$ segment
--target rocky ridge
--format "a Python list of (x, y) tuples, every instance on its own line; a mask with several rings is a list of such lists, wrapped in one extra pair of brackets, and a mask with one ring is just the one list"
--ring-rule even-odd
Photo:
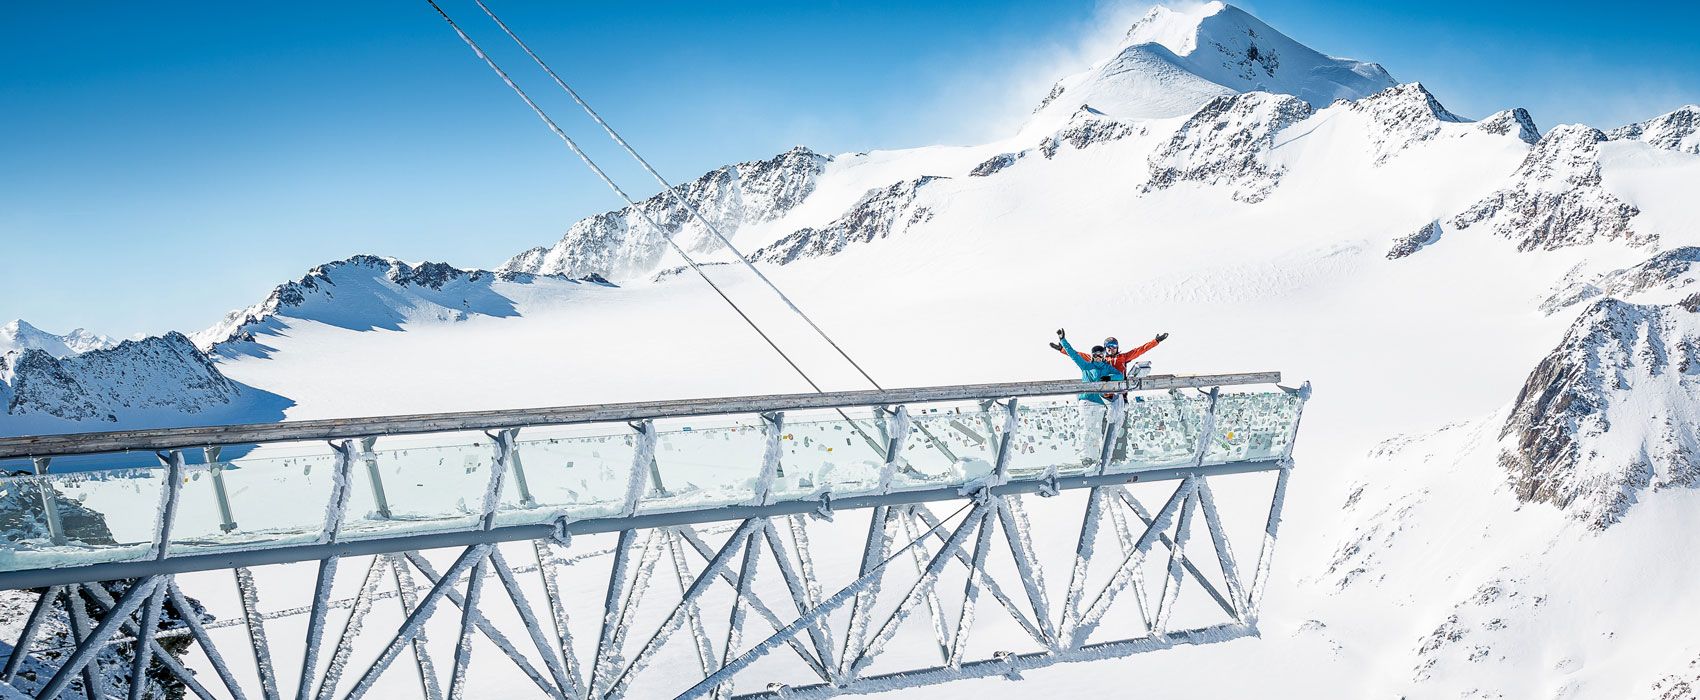
[[(654, 270), (668, 250), (667, 236), (691, 254), (718, 251), (722, 245), (708, 229), (665, 192), (637, 202), (637, 208), (625, 207), (576, 221), (555, 245), (523, 251), (498, 268), (499, 272), (561, 275), (571, 277), (598, 275), (617, 280), (646, 275)], [(731, 239), (745, 225), (774, 220), (803, 202), (813, 192), (817, 179), (832, 159), (799, 146), (769, 159), (720, 167), (673, 189), (723, 235)], [(646, 215), (666, 230), (657, 232), (646, 222)]]
[(1265, 198), (1278, 184), (1283, 169), (1268, 162), (1276, 135), (1284, 129), (1311, 116), (1313, 111), (1309, 104), (1292, 96), (1263, 93), (1247, 93), (1214, 99), (1188, 119), (1173, 136), (1149, 158), (1151, 177), (1142, 190), (1148, 194), (1186, 182), (1229, 188), (1235, 201), (1254, 203)]
[(1697, 304), (1643, 305), (1604, 298), (1578, 316), (1558, 346), (1541, 361), (1527, 379), (1500, 433), (1500, 462), (1517, 497), (1522, 501), (1549, 503), (1600, 530), (1618, 521), (1645, 491), (1700, 484), (1700, 315)]
[(1640, 210), (1610, 193), (1602, 186), (1600, 144), (1608, 139), (1602, 131), (1581, 125), (1564, 125), (1551, 130), (1537, 142), (1510, 178), (1510, 183), (1452, 218), (1448, 223), (1459, 230), (1479, 226), (1515, 242), (1519, 250), (1550, 250), (1602, 241), (1620, 241), (1641, 247), (1656, 244), (1655, 236), (1637, 232), (1630, 223)]
[(167, 410), (190, 415), (229, 404), (243, 394), (242, 387), (226, 378), (186, 336), (172, 331), (163, 336), (121, 343), (117, 346), (59, 359), (40, 349), (29, 349), (0, 358), (0, 396), (8, 415), (45, 415), (72, 421), (116, 422), (120, 413), (138, 410)]
[(1689, 105), (1650, 120), (1617, 128), (1605, 133), (1608, 138), (1614, 140), (1631, 140), (1640, 141), (1658, 148), (1692, 154), (1700, 155), (1700, 106)]
[(855, 203), (846, 214), (821, 228), (803, 228), (749, 254), (752, 261), (788, 264), (800, 260), (837, 254), (853, 243), (865, 243), (903, 233), (906, 229), (931, 219), (932, 211), (929, 207), (917, 204), (917, 199), (926, 185), (944, 179), (936, 176), (925, 176), (870, 191)]
[(280, 315), (311, 320), (358, 331), (374, 328), (399, 329), (403, 323), (425, 319), (460, 321), (475, 315), (505, 317), (517, 315), (516, 301), (507, 294), (507, 285), (564, 284), (611, 285), (607, 280), (594, 273), (574, 280), (561, 275), (506, 271), (464, 270), (442, 263), (409, 264), (392, 258), (360, 255), (314, 267), (299, 280), (279, 285), (260, 304), (230, 312), (218, 323), (192, 336), (197, 346), (211, 353), (266, 352), (260, 340), (280, 327)]

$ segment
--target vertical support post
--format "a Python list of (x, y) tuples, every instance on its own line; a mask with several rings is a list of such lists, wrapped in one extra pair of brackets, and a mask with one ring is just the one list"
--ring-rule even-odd
[[(488, 435), (493, 441), (493, 457), (490, 469), (490, 474), (481, 507), (480, 528), (486, 531), (494, 529), (496, 516), (499, 509), (503, 487), (514, 444), (514, 439), (518, 431), (516, 427)], [(482, 573), (482, 563), (475, 568)]]
[[(420, 680), (422, 695), (426, 700), (441, 700), (442, 692), (433, 661), (429, 653), (425, 631), (421, 628), (410, 644), (413, 654), (416, 670)], [(420, 602), (414, 587), (413, 579), (406, 563), (400, 555), (383, 555), (388, 559), (397, 587), (398, 597), (404, 618), (410, 616), (419, 606)]]
[(1202, 418), (1196, 451), (1192, 461), (1192, 466), (1197, 467), (1201, 466), (1208, 452), (1209, 447), (1215, 436), (1216, 428), (1216, 409), (1220, 391), (1220, 387), (1212, 387), (1208, 393), (1208, 401), (1205, 414)]
[(1041, 567), (1037, 561), (1028, 522), (1019, 497), (1011, 496), (999, 500), (999, 518), (1025, 591), (1035, 615), (1037, 624), (1046, 640), (1047, 645), (1054, 649), (1058, 638), (1055, 622), (1052, 618)]
[(1019, 418), (1017, 402), (1017, 398), (1010, 398), (1003, 404), (1006, 412), (1001, 438), (996, 451), (993, 473), (994, 477), (992, 483), (1002, 483), (1007, 475), (1007, 466), (1012, 453), (1012, 448), (1019, 424)]
[(1313, 392), (1310, 382), (1306, 381), (1298, 389), (1288, 390), (1299, 398), (1299, 405), (1288, 436), (1286, 449), (1283, 455), (1283, 459), (1291, 459), (1304, 409)]
[[(335, 577), (340, 559), (335, 556), (320, 560), (307, 627), (304, 647), (305, 651), (296, 696), (298, 700), (309, 700), (312, 696), (314, 678), (317, 673), (318, 659)], [(348, 484), (355, 455), (352, 441), (345, 440), (331, 445), (336, 454), (335, 477), (320, 540), (325, 543), (335, 543), (339, 537), (352, 491)], [(368, 462), (369, 467), (375, 475), (373, 462)], [(367, 444), (367, 439), (362, 439), (362, 444)]]
[(667, 492), (660, 486), (658, 469), (655, 458), (656, 433), (652, 420), (646, 419), (629, 424), (635, 432), (633, 465), (629, 477), (627, 493), (622, 514), (628, 517), (634, 515), (652, 476), (656, 479), (656, 488), (663, 496)]
[(564, 663), (573, 698), (581, 697), (583, 688), (583, 680), (579, 671), (567, 613), (561, 597), (559, 581), (553, 559), (550, 542), (543, 540), (534, 540), (533, 545), (546, 599), (550, 609), (559, 651)]
[(1220, 519), (1220, 515), (1207, 479), (1201, 475), (1198, 479), (1198, 504), (1205, 518), (1207, 528), (1222, 571), (1234, 618), (1239, 621), (1243, 621), (1245, 616), (1246, 596), (1238, 566)]
[(1268, 579), (1282, 513), (1287, 484), (1292, 468), (1288, 465), (1279, 471), (1266, 524), (1264, 537), (1257, 566), (1249, 592), (1246, 608), (1246, 621), (1255, 628), (1260, 610), (1261, 599)]
[[(511, 429), (512, 435), (508, 436), (507, 456), (512, 475), (515, 480), (515, 485), (518, 492), (520, 505), (528, 508), (536, 505), (536, 501), (529, 487), (528, 481), (515, 440), (517, 436), (518, 429)], [(498, 435), (508, 433), (511, 431), (502, 431)]]
[[(352, 493), (350, 481), (352, 463), (356, 457), (351, 441), (345, 441), (329, 443), (336, 455), (336, 462), (334, 466), (332, 488), (325, 509), (325, 516), (319, 539), (320, 544), (334, 544), (338, 539)], [(387, 518), (387, 502), (383, 502), (380, 491), (380, 513)], [(374, 438), (360, 438), (362, 446), (369, 446)], [(375, 463), (368, 460), (368, 467), (372, 475), (376, 473)], [(380, 484), (375, 484), (375, 488), (381, 488)], [(361, 454), (371, 454), (367, 451)]]
[(886, 445), (885, 458), (879, 477), (879, 493), (888, 493), (906, 440), (910, 430), (910, 417), (906, 406), (900, 406), (886, 414), (885, 429), (888, 436)]
[(1166, 635), (1168, 622), (1183, 579), (1184, 550), (1190, 536), (1191, 517), (1197, 498), (1197, 490), (1188, 493), (1180, 508), (1175, 536), (1171, 548), (1169, 562), (1159, 605), (1153, 625), (1153, 633), (1160, 636)]
[(205, 446), (203, 450), (213, 483), (214, 493), (220, 517), (220, 528), (222, 532), (229, 533), (237, 529), (229, 499), (227, 487), (223, 474), (224, 464), (220, 461), (221, 453), (221, 446)]
[[(599, 643), (590, 670), (587, 695), (594, 698), (604, 676), (612, 672), (608, 662), (618, 652), (613, 646), (620, 615), (620, 605), (623, 599), (626, 580), (630, 564), (631, 551), (635, 542), (636, 530), (620, 530), (614, 550), (614, 558), (605, 595)], [(641, 483), (632, 487), (641, 493)], [(628, 500), (628, 508), (636, 506)], [(638, 470), (634, 465), (634, 480)]]
[(1119, 437), (1126, 414), (1127, 406), (1125, 394), (1118, 394), (1110, 403), (1106, 413), (1106, 423), (1103, 429), (1104, 437), (1099, 459), (1098, 474), (1104, 474), (1114, 457), (1115, 445)]
[[(65, 589), (66, 606), (72, 640), (79, 645), (88, 643), (95, 626), (88, 612), (88, 607), (82, 585), (72, 585)], [(85, 665), (81, 673), (86, 697), (106, 698), (106, 690), (103, 676), (91, 665)], [(44, 698), (53, 696), (42, 694)]]
[(161, 498), (155, 532), (157, 537), (153, 554), (155, 559), (162, 560), (168, 557), (172, 531), (183, 482), (184, 458), (180, 449), (156, 454), (166, 468), (165, 483)]
[(766, 440), (761, 469), (756, 480), (752, 505), (764, 506), (772, 503), (772, 491), (776, 480), (781, 473), (782, 444), (784, 416), (783, 412), (776, 411), (761, 414)]
[(266, 700), (277, 700), (280, 696), (276, 679), (276, 674), (262, 615), (258, 609), (258, 594), (250, 569), (243, 567), (237, 567), (234, 572), (245, 623), (261, 686), (262, 697)]
[(55, 546), (64, 546), (67, 542), (55, 490), (47, 477), (50, 469), (51, 457), (32, 457), (32, 462), (36, 475), (42, 501), (50, 540)]
[(154, 642), (155, 634), (158, 628), (167, 586), (165, 583), (156, 583), (144, 606), (132, 653), (132, 660), (128, 700), (143, 700), (147, 683), (147, 672), (153, 661)]
[[(852, 600), (850, 615), (839, 674), (848, 674), (851, 661), (859, 656), (864, 649), (874, 601), (884, 576), (869, 581), (867, 585), (856, 592)], [(897, 512), (887, 505), (877, 505), (872, 511), (858, 578), (867, 578), (883, 565), (892, 534), (891, 526)], [(901, 433), (893, 432), (894, 439), (901, 439)]]
[[(758, 539), (761, 531), (768, 527), (768, 523), (764, 520), (756, 527), (751, 529), (745, 537), (742, 562), (738, 574), (737, 590), (734, 596), (729, 616), (727, 638), (721, 663), (723, 667), (736, 657), (741, 640), (746, 614), (743, 606), (745, 598), (749, 596), (759, 552)], [(728, 682), (717, 686), (715, 697), (726, 697), (732, 688)]]
[[(463, 602), (460, 628), (453, 661), (448, 698), (454, 700), (465, 697), (467, 668), (469, 664), (474, 631), (479, 619), (478, 607), (483, 586), (487, 557), (481, 557), (473, 565), (467, 581), (467, 591)], [(495, 545), (488, 545), (492, 550)]]
[(962, 606), (946, 663), (949, 668), (960, 668), (968, 639), (974, 623), (981, 574), (984, 569), (986, 555), (990, 547), (992, 529), (989, 519), (995, 514), (1000, 499), (994, 499), (990, 508), (984, 509), (980, 516), (975, 548), (966, 578)]
[(359, 438), (360, 459), (364, 462), (377, 509), (377, 514), (383, 519), (391, 519), (393, 515), (382, 481), (375, 453), (373, 451), (377, 436)]
[(1082, 613), (1080, 606), (1084, 593), (1089, 563), (1095, 550), (1103, 504), (1102, 486), (1090, 488), (1071, 570), (1070, 582), (1065, 595), (1061, 619), (1058, 625), (1059, 635), (1065, 644), (1076, 638), (1075, 631), (1080, 622)]

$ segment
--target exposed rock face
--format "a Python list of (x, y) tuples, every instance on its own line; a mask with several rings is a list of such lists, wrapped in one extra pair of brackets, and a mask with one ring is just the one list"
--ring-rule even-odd
[(1630, 223), (1640, 210), (1608, 193), (1602, 186), (1599, 144), (1607, 139), (1601, 131), (1580, 125), (1563, 125), (1552, 130), (1538, 142), (1512, 176), (1510, 184), (1474, 204), (1448, 222), (1459, 230), (1479, 225), (1516, 242), (1519, 250), (1551, 250), (1605, 240), (1621, 240), (1633, 245), (1653, 245), (1656, 236), (1635, 232)]
[(117, 411), (162, 409), (188, 414), (226, 405), (242, 394), (240, 386), (224, 377), (207, 357), (183, 335), (172, 331), (164, 336), (124, 342), (114, 348), (94, 351), (61, 359), (34, 348), (13, 356), (7, 363), (8, 400), (5, 408), (9, 415), (43, 414), (69, 420), (115, 422)]
[(930, 220), (932, 209), (917, 204), (917, 197), (928, 184), (942, 178), (925, 176), (869, 191), (843, 216), (822, 228), (804, 228), (750, 254), (751, 260), (787, 264), (798, 260), (831, 255), (841, 252), (851, 243), (864, 243), (902, 233), (912, 226)]
[(1414, 233), (1396, 240), (1394, 245), (1388, 252), (1386, 257), (1391, 260), (1403, 258), (1415, 253), (1427, 246), (1437, 242), (1442, 234), (1442, 230), (1438, 221), (1434, 221), (1427, 224)]
[(1695, 263), (1700, 262), (1700, 248), (1681, 247), (1662, 252), (1635, 266), (1606, 273), (1590, 281), (1573, 283), (1555, 293), (1541, 304), (1540, 309), (1549, 315), (1578, 303), (1603, 296), (1626, 300), (1633, 295), (1652, 290), (1679, 292), (1693, 285), (1697, 278), (1691, 271)]
[(1518, 499), (1553, 504), (1600, 530), (1621, 519), (1643, 490), (1690, 486), (1700, 482), (1700, 326), (1700, 315), (1680, 305), (1648, 306), (1608, 299), (1596, 303), (1576, 320), (1561, 343), (1530, 374), (1501, 433), (1501, 460)]
[(406, 322), (430, 319), (456, 322), (476, 315), (506, 317), (518, 314), (514, 300), (504, 293), (510, 285), (528, 285), (546, 281), (553, 283), (609, 285), (606, 279), (594, 274), (575, 280), (559, 275), (538, 275), (516, 271), (498, 272), (459, 269), (446, 264), (429, 262), (414, 266), (392, 258), (361, 255), (315, 267), (299, 280), (278, 286), (262, 303), (228, 313), (219, 323), (192, 336), (198, 346), (212, 352), (263, 352), (258, 339), (278, 329), (278, 315), (306, 319), (355, 330), (378, 328), (397, 330)]
[(1345, 103), (1352, 111), (1368, 116), (1375, 126), (1368, 132), (1372, 140), (1376, 164), (1381, 164), (1412, 145), (1434, 139), (1442, 133), (1442, 123), (1462, 123), (1467, 121), (1447, 111), (1420, 83), (1410, 83), (1389, 88), (1363, 99)]
[(1282, 169), (1267, 162), (1275, 137), (1280, 131), (1310, 116), (1314, 112), (1309, 104), (1295, 97), (1262, 93), (1247, 93), (1213, 100), (1186, 121), (1170, 140), (1150, 157), (1151, 178), (1142, 190), (1148, 193), (1168, 188), (1182, 182), (1193, 182), (1231, 188), (1233, 200), (1252, 203), (1263, 200), (1278, 184)]
[(1047, 160), (1054, 157), (1061, 146), (1065, 144), (1077, 150), (1083, 150), (1095, 144), (1117, 140), (1143, 132), (1143, 129), (1107, 118), (1101, 113), (1088, 106), (1082, 106), (1071, 119), (1069, 125), (1051, 136), (1045, 138), (1039, 145), (1039, 150)]
[(1025, 151), (1016, 153), (1005, 153), (994, 156), (978, 165), (969, 172), (969, 177), (986, 177), (1003, 170), (1013, 165), (1025, 155)]
[(1540, 131), (1527, 111), (1522, 108), (1515, 108), (1496, 113), (1478, 122), (1476, 126), (1483, 131), (1496, 135), (1512, 134), (1524, 142), (1532, 145), (1537, 143), (1541, 137)]
[(1638, 140), (1663, 149), (1700, 155), (1700, 106), (1690, 105), (1651, 120), (1614, 129), (1607, 133), (1608, 138), (1615, 140)]
[[(687, 252), (712, 252), (723, 245), (666, 192), (638, 202), (637, 208), (628, 207), (592, 216), (573, 224), (555, 246), (524, 251), (503, 265), (499, 271), (580, 277), (595, 274), (617, 280), (642, 276), (654, 271), (667, 249), (666, 236), (670, 235)], [(674, 187), (676, 192), (729, 239), (744, 225), (776, 219), (806, 200), (830, 159), (800, 146), (767, 160), (747, 162), (716, 169), (694, 180)], [(657, 232), (644, 220), (645, 214), (666, 230)]]

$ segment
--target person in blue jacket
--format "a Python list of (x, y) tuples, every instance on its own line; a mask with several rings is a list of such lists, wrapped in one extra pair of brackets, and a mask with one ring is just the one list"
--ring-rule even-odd
[[(1081, 371), (1083, 382), (1121, 381), (1125, 379), (1125, 374), (1110, 363), (1103, 346), (1094, 346), (1088, 359), (1074, 349), (1067, 340), (1065, 330), (1059, 329), (1057, 334), (1065, 355), (1071, 359)], [(1104, 405), (1112, 395), (1092, 393), (1078, 395), (1081, 400)]]

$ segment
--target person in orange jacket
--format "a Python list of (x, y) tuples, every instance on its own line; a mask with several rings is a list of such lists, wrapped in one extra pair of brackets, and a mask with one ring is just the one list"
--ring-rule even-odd
[[(1126, 352), (1119, 352), (1119, 342), (1114, 336), (1106, 338), (1103, 344), (1106, 350), (1104, 360), (1125, 376), (1130, 377), (1134, 375), (1129, 370), (1129, 364), (1167, 339), (1169, 333), (1160, 333), (1150, 341)], [(1049, 345), (1060, 353), (1067, 355), (1070, 353), (1061, 344), (1053, 342)], [(1085, 353), (1075, 351), (1081, 360), (1090, 362), (1093, 358)]]

